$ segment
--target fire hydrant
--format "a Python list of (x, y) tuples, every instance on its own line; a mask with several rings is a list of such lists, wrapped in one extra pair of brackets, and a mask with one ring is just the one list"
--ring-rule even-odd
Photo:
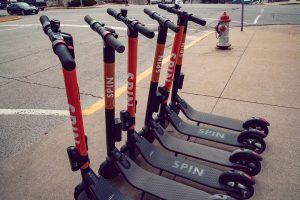
[(229, 42), (229, 23), (231, 20), (225, 11), (222, 16), (220, 18), (217, 25), (215, 26), (216, 36), (219, 40), (218, 44), (217, 42), (217, 47), (221, 49), (226, 49), (232, 45)]

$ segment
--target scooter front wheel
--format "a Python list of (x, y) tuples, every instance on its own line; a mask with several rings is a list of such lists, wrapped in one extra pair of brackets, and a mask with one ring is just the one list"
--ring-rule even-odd
[(243, 157), (245, 158), (240, 158), (232, 159), (232, 163), (233, 162), (237, 164), (245, 165), (245, 166), (249, 169), (245, 172), (252, 176), (258, 175), (261, 170), (261, 165), (260, 161), (253, 159), (252, 159), (248, 157)]
[(254, 189), (252, 185), (253, 184), (251, 180), (245, 176), (235, 173), (225, 173), (220, 176), (219, 181), (221, 184), (226, 185), (226, 186), (231, 188), (232, 191), (228, 191), (227, 194), (237, 199), (248, 199), (252, 197), (254, 193)]
[(243, 124), (243, 128), (247, 129), (247, 130), (251, 129), (255, 129), (261, 132), (262, 133), (261, 137), (264, 138), (268, 135), (269, 131), (268, 126), (271, 124), (265, 120), (261, 118), (253, 118), (248, 120)]
[(243, 134), (238, 137), (238, 141), (245, 145), (250, 147), (251, 149), (252, 150), (257, 153), (260, 154), (264, 152), (266, 148), (266, 144), (263, 138), (255, 134)]

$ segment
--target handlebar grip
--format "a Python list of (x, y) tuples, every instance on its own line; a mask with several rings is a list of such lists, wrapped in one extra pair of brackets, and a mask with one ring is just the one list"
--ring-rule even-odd
[(166, 21), (166, 26), (170, 29), (177, 33), (178, 31), (179, 33), (179, 27), (172, 22), (170, 21)]
[(50, 22), (49, 18), (47, 16), (43, 15), (41, 16), (40, 17), (40, 21), (43, 26), (46, 22)]
[(152, 13), (153, 15), (154, 11), (152, 11), (149, 9), (145, 8), (144, 11), (144, 13), (148, 15), (152, 18)]
[(120, 43), (114, 36), (110, 34), (111, 35), (107, 35), (105, 38), (105, 41), (116, 51), (119, 53), (123, 53), (125, 49), (125, 46)]
[(136, 27), (139, 33), (143, 34), (145, 36), (150, 39), (154, 37), (154, 35), (155, 35), (153, 31), (150, 30), (146, 27), (140, 24), (137, 24)]
[(84, 18), (84, 19), (86, 22), (87, 23), (91, 26), (92, 24), (93, 18), (92, 18), (88, 15), (87, 14)]
[(192, 15), (190, 15), (189, 18), (189, 20), (194, 22), (200, 25), (205, 26), (206, 24), (206, 20), (201, 19)]
[(43, 14), (40, 18), (40, 22), (42, 25), (43, 31), (44, 29), (45, 34), (47, 34), (46, 29), (46, 27), (50, 25), (50, 21), (48, 17), (44, 15)]
[(72, 71), (76, 66), (75, 62), (68, 49), (66, 45), (62, 43), (58, 43), (58, 44), (54, 46), (54, 50), (55, 54), (59, 57), (61, 63), (64, 69), (68, 71)]
[(168, 6), (164, 4), (160, 3), (158, 5), (159, 8), (166, 10), (168, 9)]
[(118, 13), (117, 11), (111, 8), (108, 8), (107, 11), (108, 14), (114, 17), (117, 17)]

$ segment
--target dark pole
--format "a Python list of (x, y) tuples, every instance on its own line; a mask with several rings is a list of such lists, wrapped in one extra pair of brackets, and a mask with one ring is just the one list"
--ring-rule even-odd
[(243, 27), (244, 13), (244, 0), (241, 0), (242, 4), (242, 8), (241, 21), (241, 31), (243, 31)]

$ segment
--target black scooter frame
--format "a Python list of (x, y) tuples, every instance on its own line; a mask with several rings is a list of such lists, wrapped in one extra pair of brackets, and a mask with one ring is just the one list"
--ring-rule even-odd
[[(152, 142), (156, 137), (161, 144), (167, 149), (176, 153), (186, 155), (212, 163), (231, 168), (241, 170), (251, 175), (255, 175), (259, 173), (261, 166), (260, 161), (262, 160), (261, 156), (254, 152), (246, 149), (239, 149), (233, 152), (216, 149), (210, 147), (189, 142), (178, 139), (172, 136), (159, 124), (156, 122), (162, 122), (161, 118), (164, 118), (164, 110), (167, 106), (166, 102), (168, 94), (165, 90), (161, 91), (156, 94), (158, 82), (159, 72), (156, 76), (155, 81), (151, 81), (147, 107), (144, 131), (144, 136), (148, 141)], [(180, 22), (179, 26), (183, 27), (189, 15), (188, 13), (183, 12), (179, 21)], [(160, 111), (159, 116), (156, 120), (151, 120), (153, 113), (158, 111), (159, 104), (160, 106)], [(163, 56), (163, 50), (159, 55), (156, 51), (156, 59)], [(199, 19), (194, 21), (200, 21)]]
[[(135, 132), (131, 135), (132, 139), (127, 141), (127, 146), (131, 146), (137, 148), (145, 160), (152, 166), (158, 168), (161, 172), (164, 171), (174, 174), (203, 185), (219, 190), (227, 192), (228, 194), (240, 199), (248, 199), (253, 195), (254, 191), (253, 187), (254, 181), (252, 177), (240, 171), (231, 171), (225, 172), (212, 168), (189, 161), (185, 159), (174, 156), (167, 155), (161, 152), (145, 138), (141, 135), (145, 135), (144, 130), (148, 128), (146, 124), (146, 128), (138, 133)], [(168, 28), (169, 28), (176, 32), (179, 31), (178, 27), (167, 19), (161, 16), (155, 12), (148, 9), (144, 9), (144, 12), (159, 22), (158, 34), (156, 50), (156, 54), (160, 54), (164, 49)], [(157, 86), (157, 79), (158, 69), (160, 66), (161, 59), (154, 59), (153, 70), (150, 89), (150, 94), (148, 98), (146, 120), (153, 120), (151, 112), (153, 108), (151, 102), (151, 93), (156, 92)], [(126, 131), (127, 129), (133, 125), (133, 121), (129, 117), (129, 110), (125, 111), (121, 111), (121, 120)], [(235, 188), (228, 185), (228, 180), (236, 182), (236, 185), (242, 185), (243, 188)], [(128, 99), (132, 96), (136, 96), (131, 92), (131, 90), (135, 91), (135, 88), (130, 88)], [(130, 70), (128, 72), (129, 75), (134, 71), (136, 76), (136, 70)]]
[[(215, 199), (213, 200), (222, 199), (232, 199), (230, 198), (223, 198), (223, 196), (217, 195), (212, 196), (202, 191), (196, 189), (176, 182), (171, 180), (151, 173), (144, 170), (137, 165), (128, 157), (123, 153), (120, 152), (115, 146), (115, 142), (119, 141), (121, 132), (119, 120), (116, 120), (115, 115), (114, 102), (114, 64), (115, 56), (114, 49), (104, 40), (104, 59), (105, 63), (104, 68), (105, 74), (105, 80), (110, 80), (109, 83), (105, 81), (105, 113), (106, 125), (107, 157), (106, 161), (100, 165), (99, 173), (106, 178), (114, 178), (120, 171), (129, 184), (136, 188), (160, 198), (168, 200), (184, 200)], [(109, 9), (109, 13), (117, 16), (115, 10)], [(86, 17), (86, 21), (90, 24), (93, 20)], [(133, 26), (131, 30), (138, 30)], [(142, 28), (146, 31), (145, 27)], [(133, 132), (130, 137), (134, 134)]]
[[(175, 69), (172, 91), (170, 107), (173, 109), (168, 109), (168, 107), (164, 107), (160, 112), (160, 116), (164, 122), (165, 118), (172, 123), (172, 124), (178, 132), (190, 137), (194, 137), (211, 141), (237, 147), (246, 148), (253, 150), (258, 153), (262, 153), (265, 149), (266, 145), (262, 137), (263, 134), (259, 131), (254, 129), (246, 130), (238, 135), (235, 133), (223, 131), (217, 129), (209, 128), (201, 126), (197, 127), (198, 126), (191, 125), (181, 120), (175, 111), (179, 112), (176, 108), (176, 100), (178, 89), (182, 84), (183, 80), (183, 76), (180, 77), (181, 69), (181, 65), (184, 51), (185, 37), (187, 29), (187, 25), (190, 17), (187, 14), (187, 19), (184, 25), (184, 32), (183, 37), (181, 41), (181, 50), (179, 55), (178, 53), (178, 57)], [(177, 14), (178, 20), (182, 12), (183, 11), (179, 11), (179, 5), (175, 4), (175, 7), (170, 7), (163, 4), (159, 4), (159, 7), (171, 13)], [(165, 88), (161, 88), (162, 92)], [(164, 91), (165, 94), (168, 91)], [(194, 19), (192, 17), (191, 21)]]
[(112, 199), (121, 200), (130, 200), (130, 199), (111, 186), (106, 180), (96, 175), (90, 167), (90, 163), (87, 151), (87, 137), (85, 136), (82, 118), (79, 94), (76, 73), (76, 64), (74, 60), (75, 55), (74, 53), (73, 40), (71, 34), (60, 32), (60, 22), (57, 20), (52, 20), (50, 21), (48, 17), (44, 15), (40, 17), (40, 21), (43, 27), (44, 32), (48, 35), (52, 43), (53, 50), (58, 56), (61, 62), (63, 69), (64, 79), (68, 102), (70, 109), (70, 113), (75, 140), (76, 147), (72, 146), (68, 147), (67, 151), (69, 158), (72, 171), (81, 171), (82, 182), (76, 186), (74, 193), (74, 198), (78, 199), (85, 193), (89, 199), (100, 200), (108, 200)]
[[(184, 75), (181, 71), (182, 62), (183, 58), (183, 54), (184, 48), (183, 47), (182, 51), (181, 59), (177, 61), (176, 70), (174, 76), (172, 93), (171, 98), (171, 104), (178, 114), (179, 109), (186, 117), (191, 120), (197, 122), (197, 126), (201, 123), (210, 125), (234, 131), (241, 132), (244, 134), (248, 131), (254, 129), (258, 130), (261, 134), (259, 135), (263, 138), (267, 136), (269, 132), (268, 126), (270, 125), (268, 121), (262, 118), (257, 117), (253, 117), (245, 121), (240, 120), (222, 116), (212, 114), (198, 111), (193, 108), (183, 99), (178, 95), (178, 90), (183, 88)], [(185, 40), (186, 34), (183, 35), (182, 42), (182, 48), (185, 44)], [(176, 4), (173, 8), (179, 10), (180, 6)], [(236, 146), (236, 142), (234, 142), (233, 145)], [(188, 24), (187, 22), (186, 29), (187, 29)], [(226, 133), (229, 134), (233, 133)]]

